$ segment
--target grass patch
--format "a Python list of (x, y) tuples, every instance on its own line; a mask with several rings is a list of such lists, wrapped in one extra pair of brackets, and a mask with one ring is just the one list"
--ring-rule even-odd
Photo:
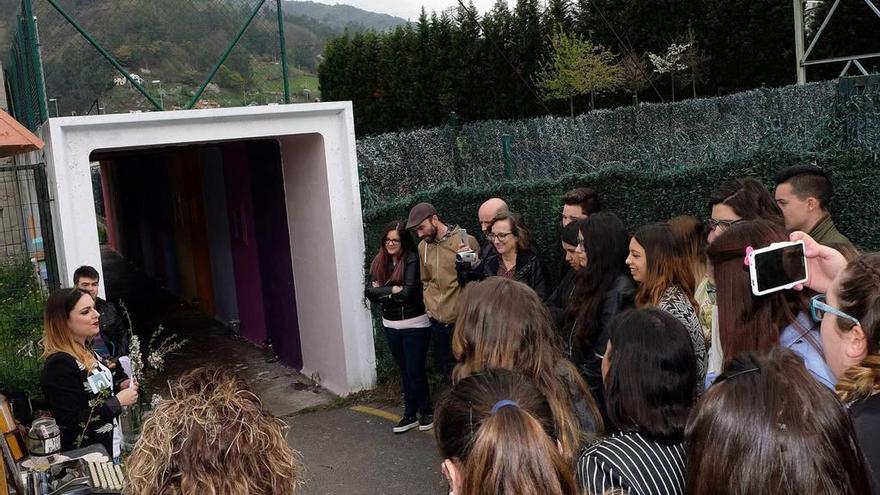
[(351, 394), (345, 397), (337, 397), (329, 403), (302, 409), (290, 416), (295, 416), (352, 407), (357, 405), (376, 404), (388, 406), (398, 405), (400, 402), (400, 383), (385, 383), (369, 390), (365, 390)]

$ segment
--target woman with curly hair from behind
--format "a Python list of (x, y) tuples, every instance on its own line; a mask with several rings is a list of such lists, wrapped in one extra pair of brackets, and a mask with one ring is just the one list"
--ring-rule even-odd
[(169, 385), (170, 398), (161, 402), (147, 421), (128, 461), (128, 478), (124, 493), (131, 495), (213, 495), (226, 494), (249, 495), (291, 495), (302, 482), (302, 470), (298, 453), (287, 445), (285, 423), (264, 412), (260, 401), (231, 370), (199, 368), (187, 372)]

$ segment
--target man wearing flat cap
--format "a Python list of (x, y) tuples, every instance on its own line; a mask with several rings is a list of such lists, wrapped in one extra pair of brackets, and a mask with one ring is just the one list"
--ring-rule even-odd
[(439, 217), (435, 208), (429, 203), (419, 203), (411, 209), (406, 226), (408, 230), (413, 231), (419, 238), (418, 252), (420, 260), (421, 279), (424, 287), (424, 302), (432, 327), (432, 337), (436, 370), (446, 379), (450, 379), (454, 361), (451, 349), (451, 339), (457, 315), (456, 304), (461, 289), (459, 285), (456, 267), (456, 253), (464, 251), (479, 252), (479, 244), (476, 238), (457, 226), (444, 224)]

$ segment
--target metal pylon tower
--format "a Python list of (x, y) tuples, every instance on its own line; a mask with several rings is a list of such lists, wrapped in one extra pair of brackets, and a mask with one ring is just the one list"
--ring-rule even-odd
[[(823, 59), (812, 60), (808, 58), (816, 46), (829, 22), (834, 15), (841, 0), (835, 0), (822, 23), (810, 42), (809, 46), (805, 49), (806, 38), (805, 25), (805, 9), (809, 3), (814, 5), (820, 2), (804, 0), (793, 0), (794, 16), (796, 60), (797, 82), (802, 85), (806, 83), (806, 66), (843, 62), (847, 62), (840, 75), (843, 76), (849, 71), (851, 67), (855, 67), (862, 75), (869, 75), (859, 60), (874, 58), (880, 58), (880, 52), (851, 55), (846, 55)], [(877, 18), (878, 35), (880, 33), (880, 9), (870, 0), (862, 0)]]

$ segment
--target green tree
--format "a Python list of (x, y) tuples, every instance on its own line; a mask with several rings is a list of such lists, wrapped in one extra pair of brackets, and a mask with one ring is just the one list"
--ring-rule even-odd
[(549, 0), (543, 16), (543, 28), (545, 32), (551, 32), (559, 25), (564, 32), (570, 32), (573, 27), (573, 9), (570, 0)]
[(482, 35), (477, 11), (471, 0), (466, 8), (458, 6), (454, 20), (455, 26), (452, 33), (452, 45), (450, 54), (452, 62), (450, 70), (449, 79), (453, 81), (456, 95), (454, 107), (456, 112), (463, 118), (469, 120), (475, 120), (487, 118), (490, 114), (488, 110), (491, 100), (484, 97), (486, 93), (486, 78), (490, 76), (484, 69), (486, 56), (492, 49)]
[(512, 62), (515, 68), (513, 108), (518, 111), (514, 116), (521, 118), (543, 113), (543, 106), (530, 80), (538, 69), (544, 56), (545, 35), (542, 30), (542, 18), (537, 0), (517, 0), (514, 12), (512, 39)]
[(624, 55), (620, 64), (621, 66), (622, 86), (633, 98), (636, 104), (638, 100), (638, 94), (649, 86), (653, 80), (654, 76), (651, 70), (646, 56), (640, 56)]
[(508, 58), (511, 49), (513, 28), (513, 17), (508, 7), (506, 0), (497, 0), (492, 10), (483, 17), (482, 27), (486, 44), (485, 56), (482, 62), (482, 72), (486, 75), (478, 90), (481, 98), (485, 99), (487, 116), (500, 119), (514, 117), (514, 112), (511, 108), (514, 91), (514, 82), (517, 77)]
[(623, 73), (620, 66), (615, 63), (614, 55), (599, 45), (594, 45), (576, 35), (570, 35), (558, 29), (551, 39), (552, 52), (549, 58), (542, 66), (535, 79), (537, 85), (547, 100), (568, 99), (570, 114), (574, 118), (574, 97), (614, 89), (621, 85)]

